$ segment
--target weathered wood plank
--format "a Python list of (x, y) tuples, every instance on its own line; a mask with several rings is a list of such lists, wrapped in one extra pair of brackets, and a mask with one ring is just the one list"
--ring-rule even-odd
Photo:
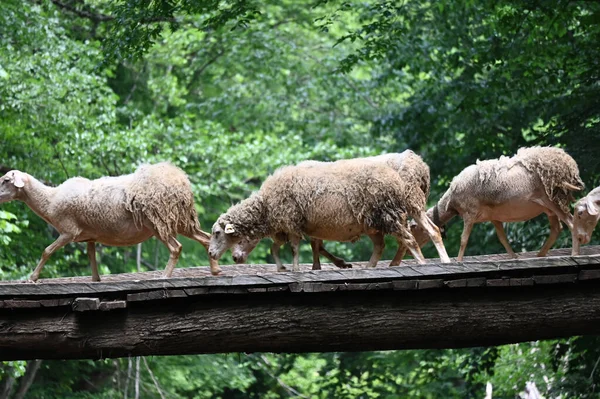
[(8, 299), (10, 300), (5, 300), (0, 302), (0, 307), (5, 308), (17, 309), (20, 308), (37, 308), (42, 307), (42, 305), (40, 301), (34, 300), (12, 300)]
[(99, 309), (100, 302), (100, 298), (86, 298), (80, 297), (82, 298), (75, 298), (72, 304), (72, 310), (76, 312), (83, 312), (95, 310)]
[(100, 303), (99, 308), (100, 311), (108, 311), (118, 309), (124, 309), (128, 306), (126, 301), (104, 301)]
[(595, 269), (597, 270), (582, 270), (579, 272), (578, 279), (581, 280), (587, 280), (600, 279), (600, 269)]
[(533, 279), (535, 284), (551, 284), (570, 283), (574, 283), (577, 279), (578, 275), (575, 273), (568, 273), (570, 274), (554, 275), (537, 275), (533, 277)]
[(497, 279), (487, 279), (486, 283), (488, 287), (505, 287), (510, 286), (510, 279), (508, 278), (501, 278)]
[(442, 279), (433, 279), (429, 280), (418, 280), (418, 287), (416, 287), (420, 290), (425, 289), (442, 288), (444, 285), (444, 280)]

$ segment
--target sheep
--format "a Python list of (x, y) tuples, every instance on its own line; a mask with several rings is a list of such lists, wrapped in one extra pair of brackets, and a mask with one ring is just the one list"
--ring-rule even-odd
[[(96, 242), (112, 246), (127, 246), (137, 244), (155, 236), (168, 247), (170, 255), (163, 277), (170, 277), (178, 260), (182, 246), (176, 239), (178, 233), (200, 242), (207, 250), (211, 236), (200, 229), (189, 180), (182, 170), (168, 163), (164, 162), (153, 165), (142, 165), (133, 174), (89, 180), (81, 177), (70, 178), (57, 187), (48, 187), (29, 174), (16, 170), (9, 171), (0, 179), (0, 203), (16, 200), (23, 201), (38, 215), (58, 231), (59, 237), (43, 251), (42, 257), (30, 278), (35, 283), (47, 259), (57, 250), (72, 242), (87, 242), (87, 250), (92, 272), (92, 281), (100, 281), (96, 262), (95, 249)], [(213, 275), (220, 272), (217, 261), (210, 259), (210, 267)]]
[[(406, 150), (401, 153), (393, 153), (370, 157), (336, 161), (335, 163), (341, 166), (353, 163), (368, 165), (385, 165), (390, 167), (398, 173), (406, 183), (405, 187), (412, 189), (414, 195), (422, 196), (423, 208), (416, 212), (412, 217), (428, 229), (443, 262), (450, 262), (444, 246), (439, 230), (425, 214), (424, 204), (429, 194), (430, 186), (430, 178), (429, 167), (417, 154), (410, 150)], [(320, 264), (319, 255), (323, 255), (338, 267), (343, 268), (352, 267), (343, 260), (333, 255), (324, 249), (322, 240), (311, 238), (310, 242), (313, 254), (313, 270), (320, 270)], [(232, 247), (232, 255), (235, 263), (245, 263), (249, 254), (257, 245), (260, 239), (243, 240)], [(331, 162), (307, 161), (303, 161), (296, 166), (301, 167), (318, 167)], [(399, 265), (405, 252), (404, 248), (401, 246), (389, 266)], [(285, 235), (280, 235), (279, 240), (283, 242), (289, 241)]]
[(572, 255), (575, 256), (580, 254), (580, 245), (589, 243), (591, 239), (592, 233), (597, 224), (600, 219), (600, 187), (597, 187), (576, 203), (574, 207), (574, 217), (572, 233)]
[(265, 180), (260, 189), (242, 202), (231, 207), (213, 224), (209, 253), (213, 259), (219, 259), (225, 251), (245, 238), (250, 240), (270, 237), (275, 240), (271, 249), (279, 271), (286, 270), (279, 258), (279, 250), (285, 239), (289, 239), (292, 247), (294, 272), (299, 270), (299, 244), (303, 234), (322, 240), (354, 241), (364, 234), (369, 236), (374, 244), (373, 253), (368, 263), (368, 267), (375, 267), (382, 254), (384, 245), (383, 234), (390, 234), (403, 243), (420, 263), (425, 262), (418, 246), (408, 229), (407, 214), (423, 208), (424, 197), (413, 198), (408, 196), (410, 191), (396, 172), (387, 166), (356, 163), (326, 163), (314, 167), (290, 166), (281, 168)]
[[(550, 224), (550, 234), (537, 256), (545, 256), (556, 240), (561, 230), (561, 220), (572, 232), (573, 226), (573, 218), (569, 210), (569, 205), (573, 200), (572, 191), (582, 190), (585, 186), (580, 178), (577, 163), (563, 150), (555, 147), (537, 147), (520, 148), (514, 157), (503, 156), (498, 159), (479, 161), (465, 169), (451, 181), (450, 187), (435, 206), (429, 209), (427, 214), (438, 227), (443, 226), (456, 215), (460, 215), (465, 221), (457, 260), (462, 261), (473, 224), (490, 220), (494, 226), (499, 239), (511, 258), (517, 257), (508, 242), (502, 222), (513, 222), (529, 220), (543, 213), (548, 216)], [(412, 233), (421, 246), (428, 242), (428, 237), (417, 224), (411, 224)]]

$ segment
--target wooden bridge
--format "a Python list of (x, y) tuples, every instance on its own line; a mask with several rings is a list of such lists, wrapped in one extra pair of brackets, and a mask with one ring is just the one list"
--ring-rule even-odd
[(511, 260), (502, 255), (470, 257), (461, 263), (441, 264), (433, 258), (426, 266), (405, 260), (400, 267), (387, 267), (388, 261), (382, 261), (376, 269), (364, 269), (364, 263), (355, 263), (353, 269), (339, 269), (327, 264), (322, 271), (311, 271), (309, 265), (303, 265), (303, 272), (276, 273), (274, 265), (251, 265), (223, 266), (223, 276), (211, 277), (207, 267), (176, 269), (173, 279), (161, 279), (158, 272), (104, 276), (102, 282), (94, 283), (87, 277), (47, 279), (35, 284), (13, 281), (0, 282), (0, 360), (72, 358), (100, 358), (136, 355), (160, 355), (235, 352), (260, 352), (354, 351), (416, 348), (450, 348), (499, 344), (600, 333), (600, 246), (583, 247), (583, 256), (569, 257), (570, 249), (553, 250), (548, 258), (535, 258), (533, 253), (520, 254), (520, 260)]

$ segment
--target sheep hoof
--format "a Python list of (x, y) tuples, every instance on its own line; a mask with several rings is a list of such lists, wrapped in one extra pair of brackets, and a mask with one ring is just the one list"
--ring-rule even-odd
[(284, 266), (282, 267), (278, 267), (277, 270), (279, 272), (285, 272), (289, 270)]
[(351, 264), (344, 262), (339, 262), (337, 263), (333, 263), (339, 268), (344, 269), (348, 268), (352, 268), (352, 264)]
[(29, 279), (25, 281), (25, 283), (30, 284), (41, 284), (41, 282), (39, 280), (35, 279), (36, 280), (30, 279)]
[(219, 268), (214, 270), (211, 269), (211, 274), (215, 276), (220, 275), (222, 272), (223, 271)]

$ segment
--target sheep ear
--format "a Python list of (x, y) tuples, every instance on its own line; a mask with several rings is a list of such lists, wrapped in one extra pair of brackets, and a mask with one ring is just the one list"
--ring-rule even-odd
[(235, 232), (235, 228), (234, 228), (233, 224), (229, 223), (225, 226), (224, 232), (227, 234), (231, 234)]
[(588, 197), (586, 200), (586, 206), (589, 214), (593, 216), (594, 216), (598, 215), (599, 211), (599, 210), (592, 198)]
[(12, 174), (13, 182), (14, 186), (18, 188), (22, 188), (24, 186), (24, 182), (22, 177), (22, 173), (18, 171), (13, 171)]

